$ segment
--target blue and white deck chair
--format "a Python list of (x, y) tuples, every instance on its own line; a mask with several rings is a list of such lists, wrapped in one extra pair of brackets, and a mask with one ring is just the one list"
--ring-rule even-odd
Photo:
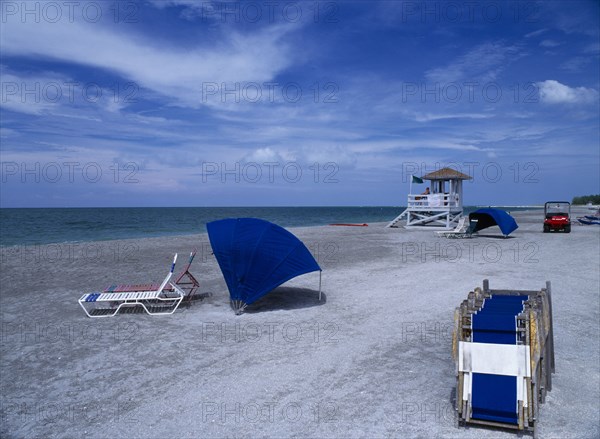
[(494, 295), (484, 300), (481, 308), (473, 315), (471, 323), (472, 342), (459, 341), (458, 369), (464, 373), (462, 397), (471, 409), (467, 414), (467, 423), (472, 418), (494, 425), (514, 424), (517, 429), (523, 416), (523, 411), (528, 409), (528, 381), (531, 377), (530, 346), (519, 343), (519, 330), (517, 326), (518, 316), (524, 309), (524, 302), (528, 299), (528, 295)]
[[(130, 307), (141, 306), (149, 315), (164, 315), (173, 314), (179, 306), (185, 296), (185, 292), (174, 283), (169, 282), (172, 277), (177, 259), (177, 253), (175, 255), (169, 272), (161, 284), (155, 289), (142, 291), (124, 292), (100, 292), (85, 294), (78, 301), (88, 317), (108, 317), (116, 315), (123, 307)], [(102, 305), (109, 305), (109, 307), (102, 307)]]

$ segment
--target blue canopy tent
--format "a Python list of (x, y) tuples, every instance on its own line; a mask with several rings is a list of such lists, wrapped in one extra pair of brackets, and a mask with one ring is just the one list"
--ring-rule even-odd
[[(315, 271), (322, 272), (320, 267), (304, 244), (294, 235), (278, 225), (257, 218), (230, 218), (211, 222), (206, 225), (211, 245), (226, 282), (230, 294), (231, 304), (238, 315), (246, 306), (254, 302), (285, 282), (300, 275)], [(321, 295), (321, 276), (319, 282), (319, 300)]]
[(469, 221), (472, 226), (471, 233), (474, 233), (486, 228), (496, 225), (499, 227), (505, 237), (518, 228), (518, 226), (514, 218), (509, 214), (503, 210), (491, 208), (483, 208), (469, 214)]

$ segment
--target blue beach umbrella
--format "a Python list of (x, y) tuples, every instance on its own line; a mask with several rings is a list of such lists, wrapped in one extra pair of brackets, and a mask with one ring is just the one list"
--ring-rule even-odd
[(206, 225), (210, 242), (215, 256), (225, 279), (230, 294), (231, 304), (238, 315), (246, 306), (254, 302), (285, 282), (300, 275), (321, 269), (305, 245), (294, 235), (278, 225), (257, 218), (231, 218), (211, 222)]
[(519, 227), (518, 226), (514, 218), (509, 214), (503, 210), (492, 208), (483, 208), (469, 214), (469, 222), (477, 219), (477, 224), (472, 232), (474, 233), (486, 228), (496, 225), (498, 225), (504, 236), (507, 236)]

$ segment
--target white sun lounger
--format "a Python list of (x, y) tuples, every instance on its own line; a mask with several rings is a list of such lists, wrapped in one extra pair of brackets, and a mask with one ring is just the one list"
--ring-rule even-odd
[[(150, 315), (164, 315), (173, 314), (179, 306), (185, 295), (184, 291), (175, 284), (169, 282), (173, 274), (177, 258), (177, 254), (175, 254), (170, 271), (157, 290), (147, 291), (121, 292), (102, 292), (84, 294), (78, 301), (80, 305), (89, 317), (110, 317), (115, 315), (124, 307), (129, 307), (140, 306)], [(107, 308), (99, 308), (96, 306), (104, 303), (112, 305)], [(168, 290), (169, 296), (165, 294), (166, 286)], [(101, 310), (102, 312), (93, 313), (94, 310)], [(153, 308), (160, 308), (157, 312)], [(114, 312), (112, 312), (115, 305)]]
[(436, 233), (438, 237), (453, 237), (453, 235), (459, 234), (463, 234), (467, 231), (468, 225), (467, 221), (468, 217), (464, 216), (462, 216), (459, 220), (456, 227), (452, 230), (438, 231), (434, 232)]

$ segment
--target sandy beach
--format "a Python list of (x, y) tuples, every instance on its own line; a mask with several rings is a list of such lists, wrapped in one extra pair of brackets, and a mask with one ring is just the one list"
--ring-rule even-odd
[[(238, 317), (230, 310), (225, 283), (205, 235), (1, 248), (1, 436), (6, 438), (45, 437), (75, 438), (308, 437), (331, 438), (387, 437), (394, 438), (515, 438), (517, 433), (485, 428), (458, 428), (454, 407), (455, 367), (451, 355), (453, 311), (470, 291), (489, 278), (491, 288), (539, 289), (552, 282), (556, 365), (553, 388), (541, 410), (537, 433), (543, 438), (599, 438), (600, 353), (599, 304), (600, 278), (600, 227), (574, 225), (571, 234), (542, 234), (541, 211), (514, 212), (519, 228), (509, 239), (497, 239), (497, 229), (463, 241), (439, 238), (432, 232), (385, 228), (381, 222), (364, 227), (313, 227), (290, 229), (307, 245), (323, 269), (323, 300), (318, 301), (318, 272), (305, 275), (288, 282)], [(184, 256), (193, 248), (199, 249), (191, 271), (201, 282), (200, 292), (212, 294), (168, 316), (126, 314), (104, 319), (88, 319), (76, 299), (115, 282), (130, 283), (163, 280), (174, 252)], [(585, 212), (581, 207), (573, 210), (573, 217)]]

